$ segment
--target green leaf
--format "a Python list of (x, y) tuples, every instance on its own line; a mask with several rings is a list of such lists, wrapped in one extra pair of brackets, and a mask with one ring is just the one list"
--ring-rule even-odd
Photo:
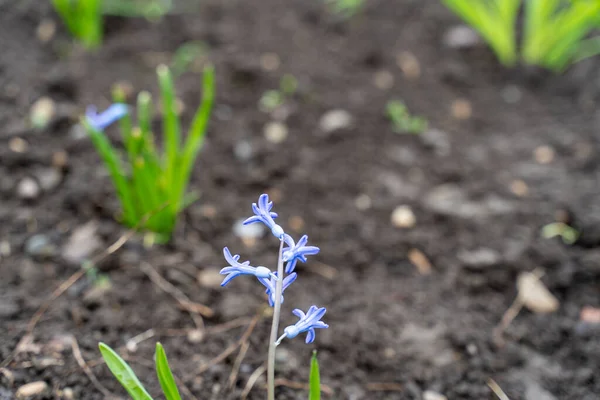
[(159, 381), (166, 399), (167, 400), (181, 400), (181, 398), (167, 359), (163, 346), (157, 342), (155, 356), (156, 370)]
[(320, 376), (319, 367), (317, 359), (317, 354), (316, 349), (313, 353), (311, 360), (309, 382), (309, 396), (308, 400), (320, 400)]
[(145, 389), (131, 368), (114, 350), (104, 343), (100, 343), (99, 348), (103, 358), (111, 372), (126, 390), (132, 398), (134, 400), (152, 400), (152, 398)]

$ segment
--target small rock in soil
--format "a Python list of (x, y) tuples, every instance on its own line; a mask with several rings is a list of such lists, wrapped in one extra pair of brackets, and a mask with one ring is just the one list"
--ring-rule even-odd
[(451, 107), (452, 115), (455, 119), (460, 120), (465, 120), (469, 119), (472, 115), (472, 108), (471, 104), (468, 100), (464, 99), (458, 99), (453, 102)]
[(102, 243), (97, 233), (98, 224), (94, 221), (90, 221), (84, 225), (76, 228), (72, 233), (62, 250), (62, 257), (66, 260), (72, 263), (80, 263), (86, 259), (95, 251), (101, 249)]
[(54, 117), (56, 113), (56, 105), (54, 101), (48, 97), (42, 97), (35, 102), (31, 107), (30, 112), (30, 121), (34, 128), (41, 129), (45, 128), (51, 121)]
[(9, 149), (14, 152), (17, 153), (24, 153), (28, 150), (29, 146), (29, 143), (25, 140), (20, 137), (13, 137), (9, 142)]
[(322, 131), (326, 133), (331, 133), (335, 131), (348, 128), (352, 125), (353, 121), (352, 115), (348, 112), (344, 110), (340, 109), (335, 109), (327, 112), (322, 116), (319, 122), (319, 126)]
[(219, 273), (220, 270), (216, 268), (208, 268), (199, 272), (197, 278), (199, 284), (203, 287), (214, 289), (220, 288), (221, 283), (225, 277)]
[(371, 198), (367, 195), (366, 194), (362, 194), (358, 196), (357, 196), (355, 200), (355, 205), (358, 210), (364, 211), (372, 207), (372, 202)]
[(554, 157), (555, 154), (553, 149), (549, 146), (545, 145), (537, 147), (534, 151), (534, 157), (535, 161), (539, 164), (545, 165), (550, 163), (553, 161)]
[(55, 168), (45, 168), (37, 171), (35, 175), (41, 187), (45, 191), (50, 191), (56, 188), (60, 183), (62, 179), (62, 173)]
[(38, 26), (36, 32), (37, 37), (40, 42), (45, 43), (49, 42), (54, 36), (56, 32), (56, 24), (53, 20), (49, 19), (43, 19)]
[(17, 302), (12, 299), (8, 298), (0, 298), (0, 319), (8, 319), (13, 317), (19, 314), (20, 308)]
[(423, 392), (423, 400), (447, 400), (447, 397), (437, 392), (429, 390), (425, 390), (427, 391)]
[(473, 250), (460, 250), (457, 255), (458, 259), (467, 267), (479, 269), (496, 265), (500, 262), (501, 256), (498, 252), (490, 248), (483, 247)]
[(409, 206), (405, 205), (401, 205), (396, 208), (391, 215), (391, 219), (392, 223), (395, 227), (402, 228), (411, 228), (415, 226), (416, 222), (416, 218), (412, 210)]
[(433, 148), (437, 155), (442, 156), (446, 156), (450, 154), (451, 147), (449, 138), (447, 133), (443, 131), (435, 129), (428, 129), (419, 136), (423, 143), (427, 146)]
[(529, 191), (529, 187), (528, 186), (523, 180), (518, 179), (513, 181), (512, 181), (510, 185), (510, 189), (512, 193), (519, 197), (526, 197)]
[(48, 384), (44, 381), (37, 381), (26, 384), (22, 386), (17, 390), (16, 395), (17, 399), (24, 399), (42, 395), (46, 392), (48, 388)]
[(589, 306), (584, 306), (586, 307), (583, 307), (580, 313), (580, 320), (591, 324), (600, 324), (600, 308), (593, 307)]
[(421, 251), (417, 249), (411, 249), (408, 254), (408, 257), (412, 264), (416, 267), (420, 274), (425, 275), (429, 275), (432, 271), (432, 267), (431, 263), (425, 254)]
[(68, 164), (68, 154), (66, 151), (62, 150), (54, 153), (53, 152), (52, 159), (52, 166), (58, 169), (62, 169), (65, 168)]
[(285, 141), (288, 135), (288, 129), (286, 125), (280, 122), (270, 122), (265, 125), (264, 130), (264, 135), (266, 139), (270, 142), (275, 144), (279, 144)]
[(556, 311), (559, 306), (559, 302), (545, 286), (540, 280), (538, 276), (533, 273), (525, 272), (519, 275), (517, 282), (518, 296), (525, 306), (532, 311), (538, 313), (548, 313)]
[(266, 231), (266, 230), (262, 224), (255, 224), (257, 223), (246, 225), (243, 224), (244, 219), (236, 221), (233, 227), (233, 233), (238, 237), (244, 239), (257, 239), (263, 237)]
[(234, 154), (237, 159), (244, 162), (248, 161), (253, 157), (254, 151), (252, 145), (247, 140), (243, 140), (238, 142), (234, 145)]
[(30, 237), (26, 242), (24, 248), (27, 255), (36, 259), (42, 259), (51, 257), (55, 255), (57, 251), (56, 247), (52, 242), (47, 235), (41, 234), (37, 234)]
[(394, 77), (389, 71), (383, 70), (375, 73), (373, 80), (374, 80), (374, 84), (378, 89), (383, 90), (387, 90), (393, 87), (394, 83)]
[(419, 78), (421, 74), (421, 70), (419, 62), (415, 55), (409, 52), (404, 51), (400, 53), (396, 58), (396, 62), (398, 66), (402, 71), (404, 75), (407, 79), (413, 80)]
[(481, 39), (477, 32), (469, 27), (464, 25), (459, 25), (451, 28), (444, 34), (443, 39), (443, 43), (447, 46), (454, 49), (464, 49), (471, 48), (481, 43)]
[(41, 190), (39, 185), (33, 178), (29, 177), (24, 177), (17, 185), (16, 192), (17, 190), (17, 195), (20, 199), (27, 200), (33, 200), (39, 197)]

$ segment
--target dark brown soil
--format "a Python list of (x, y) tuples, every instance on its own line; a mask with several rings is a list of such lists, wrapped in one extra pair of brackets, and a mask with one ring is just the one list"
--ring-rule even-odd
[[(108, 17), (105, 45), (92, 55), (72, 47), (60, 24), (57, 36), (45, 45), (35, 35), (44, 18), (56, 19), (47, 5), (30, 2), (0, 2), (0, 229), (3, 252), (0, 268), (0, 360), (15, 356), (0, 376), (0, 399), (11, 399), (22, 384), (42, 380), (50, 386), (45, 398), (62, 398), (69, 388), (77, 399), (98, 399), (103, 397), (77, 363), (65, 338), (73, 335), (102, 386), (122, 397), (124, 392), (99, 361), (99, 340), (121, 349), (153, 394), (159, 393), (151, 366), (154, 341), (163, 342), (175, 372), (198, 399), (238, 399), (252, 372), (264, 362), (269, 329), (268, 318), (260, 319), (232, 390), (226, 385), (238, 351), (200, 374), (199, 367), (239, 340), (247, 324), (216, 335), (209, 332), (199, 344), (172, 332), (195, 328), (189, 315), (167, 294), (150, 281), (140, 267), (150, 264), (193, 301), (210, 306), (216, 314), (204, 320), (208, 329), (240, 317), (252, 317), (264, 307), (263, 289), (249, 279), (239, 279), (224, 289), (202, 287), (195, 278), (200, 271), (223, 267), (222, 248), (226, 246), (257, 264), (274, 265), (277, 242), (271, 237), (247, 247), (231, 230), (236, 221), (249, 215), (250, 205), (264, 190), (272, 194), (284, 227), (305, 223), (295, 235), (306, 233), (323, 251), (299, 271), (300, 279), (287, 291), (283, 323), (292, 322), (291, 307), (326, 306), (329, 330), (319, 331), (314, 347), (297, 340), (281, 346), (278, 377), (305, 383), (311, 349), (318, 348), (323, 382), (333, 390), (335, 399), (423, 399), (426, 390), (442, 393), (449, 399), (479, 400), (496, 398), (486, 384), (492, 377), (512, 400), (594, 400), (600, 397), (600, 326), (580, 321), (582, 307), (600, 307), (600, 177), (597, 62), (582, 63), (561, 77), (533, 71), (502, 69), (484, 45), (458, 51), (443, 44), (444, 33), (459, 21), (436, 1), (373, 1), (356, 17), (345, 22), (330, 15), (319, 1), (206, 1), (181, 15), (171, 15), (156, 23)], [(99, 253), (126, 232), (112, 217), (118, 208), (109, 180), (92, 145), (74, 132), (75, 119), (88, 103), (106, 107), (111, 84), (128, 80), (135, 90), (156, 90), (154, 67), (190, 39), (206, 42), (218, 76), (218, 99), (205, 145), (194, 172), (192, 188), (202, 191), (200, 200), (186, 211), (172, 244), (145, 249), (136, 237), (98, 266), (110, 278), (111, 290), (97, 297), (90, 279), (84, 278), (53, 303), (33, 331), (34, 345), (13, 353), (33, 315), (57, 286), (81, 267), (65, 258), (63, 251), (73, 231), (92, 221), (102, 245), (93, 254)], [(515, 297), (517, 274), (539, 268), (546, 272), (542, 281), (561, 303), (557, 312), (542, 315), (523, 310), (505, 331), (505, 346), (495, 346), (492, 332)], [(287, 102), (289, 137), (281, 145), (268, 142), (261, 131), (271, 117), (257, 108), (263, 92), (277, 87), (284, 73), (293, 74), (300, 82), (299, 92)], [(423, 115), (440, 134), (395, 135), (383, 113), (390, 98), (401, 98), (414, 114)], [(67, 151), (69, 160), (60, 185), (27, 202), (17, 195), (20, 180), (50, 169), (55, 152)], [(48, 128), (37, 132), (26, 125), (30, 106), (43, 95), (57, 102), (57, 116)], [(574, 246), (540, 237), (540, 227), (556, 220), (558, 214), (583, 233)], [(200, 94), (198, 74), (186, 73), (177, 81), (186, 127)], [(320, 116), (332, 109), (345, 109), (354, 117), (352, 126), (326, 135), (319, 127)], [(413, 52), (422, 67), (420, 79), (407, 80), (395, 62), (401, 51)], [(395, 228), (389, 220), (394, 209), (402, 204), (412, 207), (417, 223), (412, 229)], [(423, 275), (407, 258), (412, 248), (422, 251), (434, 266), (430, 275)], [(124, 347), (126, 341), (153, 328), (159, 333), (130, 354)], [(472, 117), (461, 121), (452, 116), (452, 103), (465, 98), (472, 106)], [(40, 233), (47, 241), (48, 254), (33, 256), (31, 238)], [(267, 72), (259, 62), (264, 53), (277, 53), (282, 65)], [(393, 87), (383, 90), (374, 85), (374, 77), (383, 70), (393, 74)], [(306, 399), (306, 391), (280, 387), (277, 399)], [(555, 152), (549, 163), (536, 162), (534, 149), (549, 145)], [(15, 152), (8, 146), (17, 136), (30, 144), (26, 152)], [(510, 188), (515, 179), (525, 181), (528, 193), (517, 197)], [(254, 150), (247, 160), (234, 151), (244, 141)], [(262, 400), (266, 396), (260, 379), (249, 398)], [(357, 209), (356, 198), (370, 197), (372, 207)], [(517, 102), (505, 101), (517, 92)]]

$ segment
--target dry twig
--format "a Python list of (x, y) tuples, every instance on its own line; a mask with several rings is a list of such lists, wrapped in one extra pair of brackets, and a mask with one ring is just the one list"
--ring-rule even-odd
[(74, 335), (71, 339), (71, 344), (74, 357), (78, 364), (84, 372), (88, 377), (92, 383), (104, 396), (108, 398), (114, 395), (104, 387), (99, 381), (96, 377), (91, 369), (86, 363), (81, 353), (81, 351), (77, 341)]
[(250, 376), (245, 387), (244, 388), (240, 397), (240, 400), (246, 400), (250, 392), (256, 383), (259, 378), (265, 373), (266, 369), (266, 364), (263, 364), (257, 368)]
[(490, 388), (496, 395), (500, 400), (509, 400), (508, 396), (507, 396), (497, 383), (492, 379), (490, 378), (487, 383)]

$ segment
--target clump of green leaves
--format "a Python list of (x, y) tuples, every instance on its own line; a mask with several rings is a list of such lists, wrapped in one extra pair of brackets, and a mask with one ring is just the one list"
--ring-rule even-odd
[(101, 44), (103, 35), (102, 0), (52, 0), (52, 4), (72, 35), (76, 38), (88, 49), (95, 48)]
[(198, 61), (202, 60), (207, 53), (207, 47), (203, 42), (197, 41), (191, 41), (183, 44), (176, 50), (172, 58), (171, 67), (174, 76), (176, 77), (184, 73), (190, 69), (195, 69), (194, 67)]
[(357, 14), (364, 6), (365, 0), (328, 0), (329, 5), (332, 11), (336, 14), (344, 18), (349, 18)]
[[(112, 373), (125, 389), (133, 400), (153, 400), (149, 393), (148, 393), (131, 368), (114, 350), (104, 343), (100, 343), (99, 348), (103, 358)], [(163, 346), (159, 343), (156, 343), (155, 358), (156, 373), (165, 398), (168, 400), (182, 400), (167, 359)]]
[(600, 1), (596, 0), (527, 0), (524, 5), (523, 36), (521, 50), (517, 49), (516, 37), (518, 16), (521, 6), (521, 0), (443, 0), (444, 4), (480, 33), (495, 53), (502, 64), (511, 67), (515, 65), (520, 57), (528, 65), (540, 66), (557, 72), (561, 71), (573, 63), (600, 53), (600, 37), (588, 38), (589, 34), (599, 25)]
[[(203, 94), (202, 101), (195, 114), (186, 138), (182, 140), (173, 80), (169, 68), (161, 64), (157, 69), (162, 105), (164, 151), (161, 152), (155, 144), (152, 132), (152, 98), (148, 92), (141, 92), (137, 99), (137, 118), (138, 126), (134, 127), (129, 113), (119, 121), (125, 149), (126, 157), (122, 157), (120, 153), (110, 142), (104, 133), (94, 128), (84, 119), (83, 122), (96, 148), (108, 169), (122, 207), (121, 219), (124, 224), (131, 227), (139, 227), (156, 234), (156, 241), (166, 243), (175, 227), (178, 214), (197, 197), (187, 193), (187, 188), (196, 157), (203, 144), (215, 95), (214, 78), (214, 69), (210, 66), (205, 68), (203, 76)], [(115, 103), (125, 103), (124, 91), (116, 89), (113, 94)]]
[(568, 245), (571, 245), (575, 243), (579, 237), (580, 233), (574, 228), (562, 222), (555, 222), (546, 225), (543, 227), (541, 233), (543, 237), (548, 239), (560, 236), (563, 242)]
[(422, 117), (416, 116), (412, 116), (403, 102), (396, 100), (390, 100), (386, 106), (386, 114), (392, 123), (394, 131), (398, 133), (420, 134), (427, 129), (427, 121)]
[(308, 400), (320, 400), (320, 394), (321, 390), (320, 387), (320, 375), (319, 366), (317, 358), (317, 353), (315, 349), (312, 356), (310, 365), (309, 384), (309, 396)]
[(264, 92), (259, 102), (259, 107), (262, 112), (270, 112), (283, 105), (285, 101), (297, 91), (298, 85), (297, 79), (292, 74), (286, 74), (281, 77), (278, 89), (270, 90)]

